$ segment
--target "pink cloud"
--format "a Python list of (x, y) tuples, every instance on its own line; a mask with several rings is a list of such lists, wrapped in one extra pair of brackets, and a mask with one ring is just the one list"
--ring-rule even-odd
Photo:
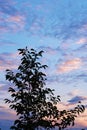
[(83, 30), (87, 30), (87, 24), (83, 24), (81, 27), (82, 32)]
[[(0, 119), (4, 119), (7, 120), (5, 119), (9, 120), (13, 120), (17, 118), (16, 113), (16, 112), (12, 110), (7, 106), (3, 105), (5, 106), (1, 106), (0, 111)], [(3, 115), (3, 116), (2, 117), (2, 115)]]
[(82, 63), (81, 59), (79, 58), (73, 58), (75, 59), (68, 60), (61, 64), (59, 68), (58, 67), (58, 72), (63, 73), (69, 72), (75, 70), (79, 69), (81, 67)]
[(17, 68), (17, 65), (13, 65), (13, 62), (8, 61), (10, 62), (6, 63), (8, 65), (3, 65), (3, 63), (0, 63), (0, 71), (5, 71), (7, 69), (13, 69)]
[(7, 21), (11, 22), (20, 23), (18, 22), (24, 23), (24, 18), (25, 20), (24, 16), (16, 15), (18, 16), (12, 16), (8, 17)]
[(2, 26), (0, 26), (0, 34), (3, 33), (5, 33), (9, 30), (8, 27)]
[[(79, 127), (87, 127), (87, 108), (83, 114), (82, 112), (79, 116), (78, 114), (77, 117), (75, 119), (75, 124), (74, 128)], [(59, 103), (58, 104), (58, 110), (62, 111), (63, 110), (70, 110), (76, 107), (76, 104), (69, 104), (61, 102)], [(70, 127), (72, 127), (71, 125)]]
[(86, 33), (87, 31), (87, 23), (83, 24), (82, 24), (80, 28), (77, 30), (81, 33)]
[(18, 53), (17, 55), (17, 53), (13, 54), (1, 54), (0, 57), (0, 71), (5, 71), (7, 69), (13, 69), (17, 68), (18, 62), (19, 62), (17, 58)]
[(83, 44), (87, 42), (87, 38), (81, 38), (75, 43), (79, 44)]
[(8, 24), (9, 28), (13, 29), (13, 31), (15, 31), (22, 30), (25, 26), (25, 17), (20, 15), (15, 15), (17, 16), (9, 16), (6, 21)]
[(79, 126), (83, 127), (87, 127), (87, 108), (84, 113), (77, 117), (76, 122), (76, 126), (78, 127)]
[[(75, 127), (74, 125), (75, 129), (77, 127), (87, 127), (87, 107), (84, 112), (85, 113), (82, 113), (76, 117), (75, 123)], [(75, 105), (77, 104), (68, 104), (61, 102), (58, 104), (58, 109), (61, 110), (65, 110), (63, 109), (68, 110), (72, 109), (77, 106)]]
[[(0, 31), (1, 33), (5, 33), (11, 31), (16, 32), (21, 30), (24, 29), (26, 21), (25, 18), (25, 16), (23, 15), (18, 14), (14, 15), (8, 15), (8, 16), (3, 13), (0, 13), (1, 16), (0, 21), (1, 25), (2, 24), (0, 27)], [(6, 18), (5, 19), (5, 17), (6, 17)]]

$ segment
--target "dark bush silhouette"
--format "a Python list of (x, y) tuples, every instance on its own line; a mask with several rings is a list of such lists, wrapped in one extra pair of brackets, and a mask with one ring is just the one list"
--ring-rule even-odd
[(27, 47), (24, 49), (18, 49), (20, 55), (22, 56), (20, 65), (19, 66), (15, 73), (11, 70), (6, 70), (6, 80), (10, 81), (13, 85), (13, 87), (9, 87), (8, 93), (9, 92), (11, 96), (11, 99), (5, 99), (5, 102), (8, 103), (10, 108), (15, 110), (18, 116), (18, 119), (14, 121), (14, 126), (11, 126), (11, 129), (18, 130), (35, 130), (36, 127), (38, 129), (40, 125), (46, 129), (52, 128), (56, 126), (58, 126), (59, 130), (63, 129), (70, 125), (74, 125), (75, 118), (76, 118), (78, 114), (83, 112), (84, 110), (84, 106), (80, 104), (73, 109), (71, 110), (67, 110), (59, 111), (57, 107), (58, 102), (60, 101), (60, 97), (59, 94), (56, 98), (54, 95), (54, 90), (45, 87), (46, 78), (46, 74), (43, 73), (43, 69), (47, 69), (47, 65), (42, 65), (39, 61), (39, 59), (42, 55), (43, 51), (38, 52), (35, 50), (34, 49), (28, 50)]

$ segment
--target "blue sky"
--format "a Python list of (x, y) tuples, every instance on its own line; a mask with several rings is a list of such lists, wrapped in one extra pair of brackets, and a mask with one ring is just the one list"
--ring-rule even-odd
[[(47, 74), (47, 86), (55, 89), (55, 93), (61, 96), (61, 102), (60, 104), (61, 108), (72, 108), (80, 99), (83, 104), (87, 105), (87, 0), (75, 0), (77, 1), (71, 0), (52, 0), (54, 1), (46, 0), (42, 1), (42, 0), (15, 0), (0, 0), (0, 119), (14, 119), (15, 117), (15, 113), (9, 109), (7, 105), (3, 103), (3, 99), (9, 97), (7, 90), (10, 85), (5, 79), (5, 69), (11, 69), (13, 70), (17, 68), (19, 61), (17, 49), (26, 47), (30, 48), (28, 49), (33, 48), (37, 50), (44, 50), (44, 54), (43, 57), (42, 62), (49, 66), (46, 72)], [(78, 119), (76, 122), (76, 127), (81, 126), (87, 127), (87, 109), (84, 114), (78, 117)]]

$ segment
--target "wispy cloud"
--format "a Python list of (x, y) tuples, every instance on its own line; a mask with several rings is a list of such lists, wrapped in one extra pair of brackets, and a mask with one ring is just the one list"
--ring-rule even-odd
[(79, 115), (77, 119), (76, 120), (76, 125), (75, 126), (80, 128), (83, 127), (87, 127), (87, 109), (85, 109), (85, 112), (83, 114)]
[[(0, 24), (0, 29), (1, 31), (0, 32), (4, 33), (12, 31), (12, 32), (16, 32), (21, 30), (24, 29), (25, 25), (25, 17), (21, 15), (18, 14), (14, 16), (8, 16), (6, 19), (4, 18), (0, 20), (1, 26)], [(4, 17), (3, 15), (2, 17)]]
[(75, 43), (79, 44), (83, 44), (87, 43), (87, 38), (81, 38)]
[(12, 41), (6, 40), (1, 39), (3, 40), (0, 40), (0, 46), (15, 46), (17, 44)]
[(81, 67), (82, 63), (81, 59), (79, 58), (73, 58), (75, 59), (68, 60), (63, 63), (59, 66), (58, 71), (60, 73), (64, 73), (68, 72), (79, 69)]
[(0, 11), (6, 14), (10, 15), (14, 15), (18, 12), (16, 8), (14, 6), (15, 4), (16, 3), (11, 0), (3, 0), (5, 1), (0, 0)]
[(87, 100), (87, 97), (81, 96), (76, 96), (71, 99), (67, 101), (70, 103), (73, 104), (79, 103), (77, 102)]
[(0, 32), (2, 33), (11, 32), (9, 31), (13, 32), (11, 31), (15, 32), (19, 31), (23, 29), (24, 29), (26, 21), (25, 23), (25, 17), (23, 11), (22, 14), (18, 8), (16, 8), (15, 4), (16, 3), (10, 0), (6, 0), (4, 1), (0, 0)]
[[(17, 54), (7, 53), (2, 53), (4, 54), (0, 54), (0, 71), (5, 71), (7, 69), (13, 69), (17, 68), (17, 67), (18, 59), (17, 61), (16, 56), (19, 54), (15, 53)], [(16, 60), (16, 65), (15, 63)]]
[(12, 110), (7, 107), (1, 107), (0, 110), (0, 119), (4, 119), (11, 120), (18, 118), (16, 116), (16, 113)]
[[(82, 114), (78, 115), (75, 121), (75, 123), (74, 128), (78, 128), (87, 127), (87, 107), (84, 112), (85, 113), (80, 113)], [(67, 110), (70, 110), (75, 108), (76, 106), (77, 105), (78, 105), (77, 101), (76, 103), (71, 103), (65, 104), (67, 103), (60, 102), (58, 105), (58, 109), (61, 110), (65, 110), (63, 109)], [(84, 98), (80, 97), (80, 99), (85, 100), (87, 100), (87, 96), (86, 99), (83, 97)]]
[(15, 31), (19, 31), (23, 29), (24, 29), (25, 25), (25, 17), (21, 15), (16, 15), (14, 16), (9, 16), (6, 20), (7, 25), (9, 26), (9, 30), (11, 30), (17, 32)]

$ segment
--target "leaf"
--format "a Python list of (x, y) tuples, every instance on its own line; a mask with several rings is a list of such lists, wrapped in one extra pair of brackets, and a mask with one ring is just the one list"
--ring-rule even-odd
[(40, 56), (42, 56), (42, 53), (45, 51), (41, 51), (37, 54)]
[(13, 129), (17, 130), (19, 129), (15, 126), (11, 126), (10, 129)]
[(5, 103), (11, 103), (11, 100), (7, 99), (3, 99), (5, 100)]
[(15, 92), (15, 90), (11, 87), (10, 86), (8, 92)]
[(17, 124), (22, 122), (19, 120), (15, 120), (14, 124)]

